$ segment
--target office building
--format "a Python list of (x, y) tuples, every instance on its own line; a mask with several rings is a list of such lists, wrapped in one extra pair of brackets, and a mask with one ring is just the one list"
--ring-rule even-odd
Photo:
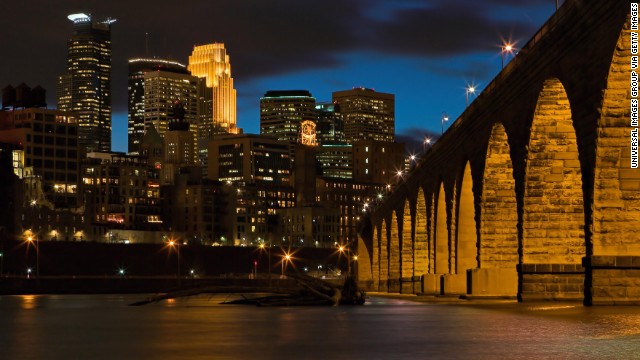
[(329, 248), (334, 247), (339, 238), (340, 222), (340, 214), (337, 208), (331, 208), (316, 206), (307, 206), (303, 207), (297, 207), (279, 210), (280, 221), (281, 227), (279, 235), (283, 238), (283, 244), (294, 246), (299, 246)]
[(353, 168), (352, 179), (357, 182), (377, 184), (395, 184), (404, 173), (405, 151), (404, 144), (400, 143), (369, 140), (353, 142)]
[(233, 182), (240, 181), (248, 183), (255, 182), (262, 182), (277, 185), (289, 183), (291, 164), (287, 144), (271, 137), (251, 134), (241, 134), (237, 135), (217, 135), (209, 144), (210, 163), (208, 171), (210, 178), (222, 181), (229, 181)]
[(36, 177), (42, 185), (42, 191), (37, 191), (33, 188), (25, 194), (31, 200), (50, 203), (52, 207), (62, 207), (67, 208), (76, 207), (78, 203), (79, 146), (78, 141), (79, 128), (75, 117), (66, 112), (40, 108), (28, 108), (9, 111), (0, 111), (0, 142), (15, 144), (23, 149), (14, 151), (14, 170), (19, 177), (23, 179), (29, 178), (34, 182)]
[(90, 225), (86, 232), (85, 236), (93, 241), (112, 241), (110, 231), (114, 229), (159, 230), (163, 227), (159, 174), (158, 170), (148, 164), (144, 157), (126, 155), (122, 153), (109, 153), (94, 152), (88, 154), (82, 165), (82, 190), (85, 200), (85, 214)]
[(316, 158), (319, 164), (322, 173), (318, 176), (329, 178), (353, 179), (353, 146), (350, 144), (326, 144), (316, 147)]
[(189, 58), (188, 69), (194, 77), (206, 78), (206, 87), (212, 89), (211, 113), (211, 117), (206, 124), (212, 134), (229, 133), (239, 133), (236, 124), (236, 91), (234, 87), (234, 81), (231, 72), (231, 67), (230, 60), (223, 43), (214, 43), (194, 47), (193, 51)]
[(315, 109), (317, 118), (316, 125), (317, 141), (319, 145), (345, 144), (344, 125), (339, 105), (332, 103), (317, 103)]
[(196, 166), (199, 170), (200, 168), (197, 163), (197, 154), (195, 144), (195, 138), (192, 131), (190, 130), (191, 126), (186, 117), (187, 110), (179, 100), (173, 106), (171, 112), (173, 117), (167, 124), (168, 128), (164, 135), (163, 149), (164, 151), (164, 159), (161, 166), (161, 180), (163, 185), (173, 184), (177, 175), (179, 174), (182, 168), (187, 168), (191, 171), (195, 171)]
[(289, 184), (291, 168), (288, 144), (267, 136), (245, 134), (241, 135), (216, 135), (209, 145), (209, 162), (208, 173), (211, 178), (224, 182), (236, 192), (236, 203), (233, 208), (236, 215), (233, 221), (233, 244), (240, 245), (257, 244), (264, 241), (270, 235), (274, 244), (282, 238), (276, 236), (278, 228), (276, 217), (276, 210), (295, 206), (295, 198), (293, 190)]
[(295, 157), (295, 144), (300, 142), (301, 134), (301, 125), (303, 121), (316, 121), (315, 99), (308, 90), (282, 90), (280, 91), (267, 91), (260, 100), (260, 131), (261, 135), (269, 135), (288, 143), (291, 157)]
[(111, 117), (111, 25), (115, 20), (111, 19), (96, 21), (89, 14), (71, 14), (67, 18), (73, 22), (74, 33), (68, 41), (67, 68), (65, 73), (58, 77), (57, 92), (57, 101), (58, 109), (62, 111), (72, 111), (76, 114), (78, 121), (78, 140), (80, 148), (87, 151), (111, 151), (111, 132), (112, 128)]
[(390, 142), (394, 142), (395, 132), (395, 120), (394, 95), (385, 93), (377, 92), (371, 89), (358, 87), (351, 90), (333, 92), (333, 103), (337, 105), (341, 114), (344, 125), (344, 135), (348, 142), (352, 142), (364, 140), (373, 140)]
[(172, 185), (163, 187), (164, 199), (163, 197), (165, 228), (183, 234), (182, 239), (190, 244), (213, 245), (234, 245), (226, 239), (233, 239), (233, 223), (235, 215), (235, 207), (229, 207), (235, 204), (235, 191), (224, 183), (208, 179), (203, 179), (198, 171), (192, 172), (184, 171), (177, 175)]
[[(140, 153), (139, 144), (149, 123), (153, 123), (162, 134), (166, 129), (166, 124), (170, 116), (168, 109), (173, 105), (173, 101), (180, 99), (189, 102), (193, 102), (193, 113), (191, 121), (196, 123), (196, 103), (193, 99), (195, 95), (194, 82), (198, 81), (190, 77), (185, 65), (173, 61), (161, 59), (153, 59), (137, 58), (128, 60), (128, 154), (135, 155)], [(153, 90), (149, 89), (145, 98), (145, 73), (154, 72), (153, 78)], [(150, 111), (145, 125), (145, 110)], [(174, 77), (168, 74), (179, 74)]]

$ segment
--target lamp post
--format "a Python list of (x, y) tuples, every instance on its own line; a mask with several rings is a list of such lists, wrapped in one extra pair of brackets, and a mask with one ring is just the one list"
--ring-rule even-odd
[(444, 123), (450, 120), (447, 114), (445, 113), (443, 113), (443, 115), (441, 119), (441, 136), (444, 132)]
[(348, 243), (347, 242), (347, 246), (341, 245), (339, 246), (338, 250), (340, 254), (344, 254), (347, 259), (347, 274), (349, 277), (350, 273), (350, 259)]
[(501, 49), (502, 68), (503, 69), (504, 69), (505, 53), (513, 53), (513, 44), (509, 43), (504, 43)]
[(281, 262), (281, 277), (284, 277), (285, 267), (285, 262), (287, 262), (291, 261), (291, 254), (287, 253), (285, 253)]
[(431, 138), (428, 138), (428, 137), (424, 139), (423, 144), (423, 152), (426, 152), (426, 149), (427, 145), (431, 146)]
[(358, 255), (356, 254), (352, 257), (354, 264), (354, 271), (356, 274), (356, 275), (358, 274), (357, 265)]
[(36, 252), (36, 277), (39, 277), (39, 246), (37, 236), (30, 235), (26, 238), (30, 246), (30, 244), (35, 244)]
[(475, 94), (476, 89), (475, 88), (474, 86), (468, 86), (466, 89), (466, 105), (468, 108), (469, 100), (469, 94)]
[(168, 245), (169, 243), (170, 248), (174, 248), (175, 247), (177, 254), (177, 271), (178, 285), (180, 288), (181, 284), (181, 273), (180, 275), (181, 270), (180, 261), (181, 261), (180, 256), (180, 247), (177, 241), (173, 240), (169, 240)]

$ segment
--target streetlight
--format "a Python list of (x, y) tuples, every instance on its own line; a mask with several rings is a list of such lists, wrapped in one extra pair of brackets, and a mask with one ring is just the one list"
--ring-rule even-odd
[(29, 235), (27, 238), (29, 245), (35, 243), (36, 253), (36, 276), (39, 277), (39, 246), (37, 236), (35, 238), (33, 235)]
[(178, 286), (182, 285), (181, 284), (180, 265), (180, 249), (179, 244), (176, 240), (170, 239), (168, 243), (169, 247), (171, 248), (175, 248), (177, 253), (177, 262), (178, 266), (177, 268)]
[(466, 88), (466, 106), (468, 106), (469, 100), (469, 94), (475, 94), (476, 89), (475, 88), (473, 85), (471, 85)]
[(348, 243), (347, 242), (347, 246), (341, 245), (338, 248), (339, 253), (341, 254), (345, 254), (347, 261), (348, 268), (347, 269), (347, 276), (350, 276), (350, 259)]
[(357, 268), (358, 255), (356, 254), (355, 254), (352, 259), (353, 259), (354, 265), (354, 272), (357, 274), (358, 273)]
[(423, 142), (423, 152), (426, 152), (426, 147), (431, 145), (431, 140), (432, 142), (431, 138), (426, 137)]
[(443, 113), (443, 115), (441, 119), (441, 134), (445, 133), (444, 132), (444, 123), (450, 120), (447, 114), (445, 113)]
[(513, 50), (514, 50), (513, 44), (509, 43), (504, 43), (501, 49), (502, 67), (503, 70), (504, 68), (505, 53), (509, 53), (513, 54)]
[(282, 259), (281, 264), (281, 277), (284, 277), (285, 267), (285, 262), (290, 262), (292, 258), (291, 254), (285, 252)]

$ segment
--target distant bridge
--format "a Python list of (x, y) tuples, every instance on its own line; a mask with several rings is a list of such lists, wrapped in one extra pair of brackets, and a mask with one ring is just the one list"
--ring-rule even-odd
[(425, 153), (415, 168), (374, 208), (370, 207), (362, 223), (357, 249), (359, 282), (367, 288), (378, 291), (440, 295), (495, 296), (516, 296), (523, 301), (542, 299), (582, 300), (586, 304), (640, 303), (640, 169), (631, 169), (630, 107), (631, 95), (630, 3), (625, 0), (567, 0), (563, 5), (465, 111), (437, 143)]

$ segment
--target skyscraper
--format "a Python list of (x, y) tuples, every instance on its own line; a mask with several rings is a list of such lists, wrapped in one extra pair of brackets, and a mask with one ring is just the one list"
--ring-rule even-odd
[(110, 151), (111, 145), (111, 25), (115, 20), (108, 18), (102, 21), (94, 21), (90, 15), (80, 13), (67, 16), (73, 22), (74, 32), (68, 42), (67, 71), (58, 77), (57, 92), (57, 101), (59, 110), (66, 111), (74, 111), (77, 116), (79, 128), (78, 133), (80, 148), (89, 151)]
[(338, 105), (331, 103), (318, 103), (315, 108), (317, 115), (317, 137), (319, 145), (340, 144), (345, 143), (344, 129), (344, 125)]
[(295, 144), (300, 140), (300, 126), (303, 121), (307, 120), (311, 120), (315, 122), (316, 118), (315, 106), (316, 100), (308, 90), (282, 90), (280, 91), (267, 91), (264, 96), (260, 99), (260, 133), (263, 135), (268, 135), (276, 137), (279, 141), (287, 141), (290, 145), (290, 156), (294, 158)]
[(395, 120), (394, 95), (385, 93), (377, 92), (371, 89), (358, 87), (351, 90), (333, 92), (333, 102), (340, 107), (341, 112), (344, 125), (344, 136), (350, 143), (363, 140), (373, 140), (393, 142), (395, 135)]
[[(156, 71), (158, 75), (164, 75), (164, 73), (172, 73), (186, 75), (184, 78), (189, 82), (182, 83), (178, 80), (178, 88), (174, 89), (174, 82), (167, 78), (164, 82), (168, 87), (162, 89), (158, 88), (148, 100), (157, 104), (147, 107), (150, 109), (156, 108), (166, 112), (162, 120), (163, 124), (155, 129), (163, 132), (166, 127), (166, 123), (170, 115), (165, 110), (171, 107), (173, 101), (178, 99), (183, 100), (181, 94), (187, 84), (192, 82), (192, 78), (188, 77), (189, 73), (184, 65), (174, 61), (159, 59), (150, 59), (138, 58), (129, 60), (128, 89), (128, 153), (135, 155), (139, 154), (139, 145), (146, 130), (145, 123), (145, 73)], [(166, 97), (163, 105), (157, 103), (163, 96)], [(192, 97), (192, 91), (187, 91), (187, 97)], [(196, 118), (188, 119), (192, 122), (196, 121)], [(158, 86), (157, 81), (153, 85)], [(180, 94), (174, 94), (177, 90)], [(164, 76), (158, 76), (164, 79)]]
[[(144, 121), (146, 130), (152, 124), (161, 136), (165, 137), (168, 127), (169, 122), (174, 117), (173, 108), (176, 103), (180, 102), (184, 105), (185, 119), (187, 123), (192, 124), (196, 122), (198, 111), (198, 94), (197, 92), (199, 79), (187, 74), (182, 74), (160, 71), (152, 71), (144, 74), (145, 90), (145, 112)], [(191, 150), (196, 152), (197, 132), (197, 126), (192, 126), (189, 131), (192, 133), (192, 143), (195, 147)], [(198, 164), (197, 157), (192, 158), (194, 164)]]
[(188, 69), (192, 75), (206, 79), (206, 86), (212, 89), (212, 105), (210, 122), (209, 124), (212, 128), (212, 133), (238, 133), (236, 126), (236, 92), (231, 74), (231, 67), (229, 58), (223, 43), (215, 43), (199, 46), (195, 46), (193, 51), (189, 58), (189, 62)]

